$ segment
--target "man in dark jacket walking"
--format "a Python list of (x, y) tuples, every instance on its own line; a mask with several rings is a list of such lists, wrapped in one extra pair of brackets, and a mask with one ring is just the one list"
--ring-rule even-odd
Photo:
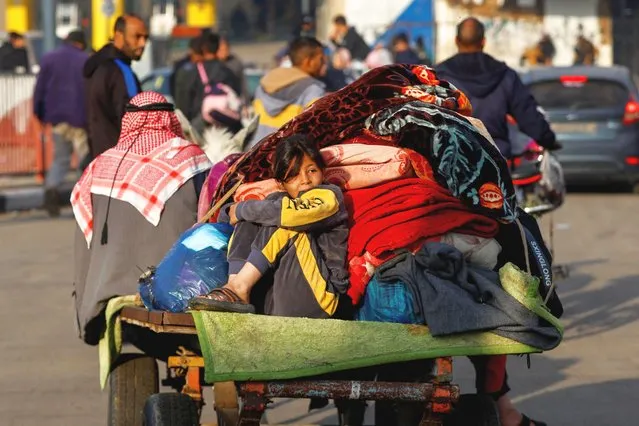
[(220, 37), (219, 46), (217, 53), (217, 58), (225, 64), (235, 75), (240, 82), (241, 91), (238, 93), (241, 97), (242, 101), (247, 105), (250, 101), (250, 96), (249, 96), (247, 84), (244, 72), (244, 64), (241, 59), (234, 54), (231, 50), (231, 47), (227, 38), (225, 37)]
[(204, 35), (198, 35), (190, 40), (189, 45), (188, 59), (187, 63), (182, 60), (176, 62), (170, 82), (170, 91), (175, 107), (183, 112), (188, 111), (192, 100), (188, 98), (189, 94), (185, 89), (192, 83), (192, 72), (195, 68), (195, 64), (203, 60), (203, 45)]
[(86, 165), (85, 158), (89, 156), (86, 129), (87, 125), (85, 91), (82, 75), (85, 64), (89, 56), (86, 52), (86, 40), (83, 31), (71, 31), (62, 46), (43, 56), (41, 61), (33, 98), (34, 114), (43, 126), (51, 124), (54, 144), (54, 159), (45, 179), (45, 207), (50, 216), (59, 216), (59, 188), (69, 170), (72, 153), (75, 151), (81, 168)]
[(560, 145), (556, 142), (555, 135), (548, 123), (538, 109), (538, 105), (515, 71), (502, 62), (497, 61), (491, 56), (483, 53), (485, 42), (483, 24), (474, 18), (467, 18), (458, 25), (456, 41), (459, 53), (436, 67), (438, 77), (452, 83), (469, 97), (473, 108), (473, 115), (483, 122), (504, 157), (511, 158), (513, 154), (508, 132), (506, 117), (508, 113), (515, 118), (521, 131), (531, 137), (540, 145), (550, 150), (560, 149)]
[(87, 62), (84, 68), (84, 75), (86, 83), (88, 116), (89, 142), (93, 159), (116, 144), (120, 131), (120, 126), (126, 105), (132, 97), (140, 91), (140, 83), (130, 67), (131, 61), (141, 59), (149, 35), (146, 26), (140, 17), (133, 15), (125, 15), (117, 18), (114, 28), (114, 35), (113, 42), (106, 45), (91, 57)]
[(25, 40), (23, 35), (16, 32), (10, 32), (8, 39), (0, 48), (0, 71), (7, 72), (17, 72), (26, 73), (30, 72), (28, 56), (25, 46)]
[(189, 105), (179, 107), (187, 118), (194, 122), (195, 127), (200, 131), (204, 128), (201, 119), (201, 110), (205, 92), (205, 85), (199, 73), (199, 68), (203, 68), (209, 83), (213, 86), (217, 83), (225, 84), (235, 91), (236, 94), (240, 94), (242, 89), (240, 80), (231, 69), (230, 69), (218, 58), (217, 54), (220, 43), (220, 39), (219, 35), (211, 32), (203, 35), (202, 49), (203, 53), (203, 61), (197, 64), (189, 72), (191, 77), (182, 79), (176, 83), (176, 92), (188, 93), (187, 97), (190, 101)]
[(348, 26), (346, 19), (343, 15), (337, 15), (333, 21), (334, 27), (332, 35), (330, 38), (332, 43), (337, 47), (342, 47), (348, 49), (353, 59), (357, 60), (364, 61), (371, 51), (371, 49), (358, 32), (352, 27)]

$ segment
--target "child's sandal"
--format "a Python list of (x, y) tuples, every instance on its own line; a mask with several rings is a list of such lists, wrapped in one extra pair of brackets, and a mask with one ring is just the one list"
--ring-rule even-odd
[(234, 291), (227, 287), (221, 287), (213, 290), (205, 296), (199, 296), (192, 299), (189, 303), (189, 308), (196, 310), (216, 311), (223, 312), (246, 313), (255, 313), (255, 307), (251, 304), (244, 302)]

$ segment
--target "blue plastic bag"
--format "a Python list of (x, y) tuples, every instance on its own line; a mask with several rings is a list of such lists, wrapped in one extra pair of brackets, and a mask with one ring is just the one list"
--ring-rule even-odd
[(189, 301), (194, 297), (207, 294), (212, 290), (227, 283), (228, 275), (228, 264), (226, 256), (229, 239), (233, 231), (233, 227), (227, 224), (217, 223), (197, 225), (185, 232), (169, 251), (161, 262), (140, 278), (140, 294), (145, 306), (151, 310), (162, 310), (172, 312), (182, 312), (187, 309)]
[(414, 311), (414, 297), (410, 290), (406, 285), (399, 281), (389, 282), (378, 281), (375, 275), (367, 285), (363, 303), (356, 316), (357, 320), (364, 321), (387, 322), (409, 324), (424, 324), (424, 320)]

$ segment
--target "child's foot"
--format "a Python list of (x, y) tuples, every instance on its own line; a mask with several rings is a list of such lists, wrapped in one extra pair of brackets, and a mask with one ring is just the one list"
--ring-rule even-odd
[(222, 288), (227, 288), (230, 290), (244, 302), (246, 303), (250, 303), (250, 295), (252, 287), (244, 284), (241, 280), (237, 279), (237, 275), (230, 275), (227, 284)]
[(245, 302), (237, 293), (228, 286), (214, 289), (207, 295), (193, 298), (189, 303), (189, 308), (196, 310), (203, 310), (242, 313), (255, 313), (255, 307), (249, 303)]
[(546, 424), (542, 422), (532, 420), (518, 411), (514, 406), (506, 394), (497, 400), (498, 409), (502, 426), (546, 426)]

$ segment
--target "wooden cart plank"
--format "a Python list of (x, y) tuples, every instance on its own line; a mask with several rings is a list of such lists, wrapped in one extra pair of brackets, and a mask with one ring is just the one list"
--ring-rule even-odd
[(196, 335), (197, 333), (196, 329), (193, 327), (178, 326), (168, 325), (163, 325), (153, 324), (148, 322), (144, 322), (129, 318), (122, 318), (123, 322), (137, 326), (149, 329), (156, 333), (183, 334), (189, 334)]
[(136, 307), (130, 306), (122, 309), (120, 316), (124, 321), (131, 320), (136, 321), (137, 326), (142, 324), (140, 323), (148, 323), (149, 325), (164, 326), (195, 327), (192, 315), (188, 313), (172, 313), (161, 311), (149, 311), (142, 307)]

